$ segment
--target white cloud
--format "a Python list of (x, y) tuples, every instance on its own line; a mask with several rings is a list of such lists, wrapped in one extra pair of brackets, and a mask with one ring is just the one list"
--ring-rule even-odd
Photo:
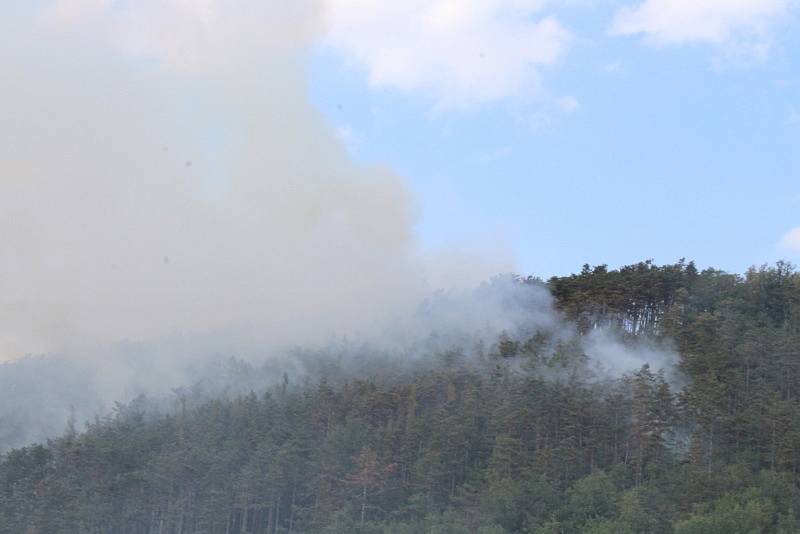
[(468, 2), (456, 0), (407, 0), (403, 2), (371, 2), (355, 0), (325, 0), (328, 44), (367, 69), (370, 85), (410, 91), (419, 89), (434, 97), (441, 108), (460, 107), (516, 96), (537, 88), (542, 67), (555, 64), (564, 53), (571, 35), (555, 18), (541, 13), (546, 0), (479, 0)]
[(800, 227), (788, 231), (782, 238), (780, 243), (783, 248), (789, 251), (796, 253), (800, 253)]
[(637, 5), (624, 7), (617, 12), (610, 30), (611, 35), (643, 35), (650, 43), (658, 45), (673, 44), (702, 43), (720, 46), (761, 59), (768, 54), (772, 41), (771, 30), (780, 19), (788, 14), (793, 0), (646, 0)]
[(155, 59), (164, 69), (191, 73), (262, 67), (265, 61), (291, 54), (322, 40), (357, 64), (366, 67), (371, 86), (421, 92), (434, 98), (440, 107), (461, 107), (536, 91), (542, 67), (555, 64), (566, 49), (571, 34), (553, 17), (541, 13), (548, 0), (408, 0), (404, 2), (386, 2), (375, 0), (295, 0), (288, 2), (253, 0), (139, 0), (135, 2), (116, 2), (112, 0), (53, 0), (41, 21), (45, 28), (85, 33), (87, 38), (110, 44), (136, 57)]

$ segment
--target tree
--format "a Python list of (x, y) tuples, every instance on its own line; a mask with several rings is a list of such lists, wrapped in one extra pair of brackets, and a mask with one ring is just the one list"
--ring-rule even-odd
[(368, 498), (382, 488), (390, 474), (395, 470), (397, 464), (381, 464), (378, 459), (377, 455), (370, 447), (364, 447), (358, 455), (354, 459), (354, 471), (349, 474), (345, 481), (347, 485), (357, 487), (360, 494), (360, 520), (362, 524), (366, 521)]

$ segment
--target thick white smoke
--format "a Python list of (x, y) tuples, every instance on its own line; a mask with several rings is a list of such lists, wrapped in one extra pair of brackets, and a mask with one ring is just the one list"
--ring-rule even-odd
[(122, 339), (139, 340), (172, 334), (247, 327), (262, 338), (284, 343), (360, 328), (418, 300), (424, 287), (412, 244), (413, 207), (403, 183), (387, 169), (361, 167), (350, 161), (334, 133), (307, 101), (299, 56), (317, 31), (315, 2), (238, 2), (237, 10), (220, 1), (124, 3), (80, 0), (60, 0), (43, 11), (5, 23), (31, 29), (16, 33), (0, 55), (2, 126), (0, 130), (0, 235), (4, 250), (0, 270), (0, 359), (41, 351), (86, 351)]
[[(545, 289), (499, 282), (471, 292), (440, 295), (419, 312), (419, 305), (433, 288), (427, 280), (473, 282), (510, 268), (503, 254), (500, 261), (436, 257), (441, 272), (435, 273), (414, 247), (414, 204), (402, 180), (387, 169), (357, 165), (348, 156), (335, 131), (307, 101), (302, 57), (324, 29), (318, 1), (204, 0), (57, 0), (38, 2), (12, 0), (0, 25), (0, 362), (33, 353), (61, 353), (65, 358), (26, 360), (0, 367), (0, 426), (18, 429), (7, 439), (0, 435), (0, 447), (42, 438), (57, 431), (73, 403), (82, 418), (141, 393), (156, 394), (193, 380), (207, 357), (264, 356), (267, 351), (295, 344), (307, 346), (346, 336), (401, 354), (425, 345), (434, 333), (442, 347), (486, 338), (492, 344), (500, 331), (563, 330)], [(626, 370), (643, 360), (626, 348), (597, 341), (609, 350), (596, 350), (613, 370), (622, 357)]]

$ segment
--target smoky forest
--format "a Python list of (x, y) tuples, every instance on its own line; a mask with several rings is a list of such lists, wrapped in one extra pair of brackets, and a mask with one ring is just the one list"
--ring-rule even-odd
[[(85, 420), (68, 417), (57, 436), (5, 450), (0, 461), (0, 530), (3, 534), (66, 533), (129, 534), (351, 533), (372, 534), (628, 533), (733, 534), (800, 532), (800, 272), (783, 262), (732, 274), (682, 261), (664, 266), (647, 261), (615, 269), (586, 265), (576, 274), (545, 280), (505, 275), (483, 285), (512, 288), (497, 302), (498, 313), (511, 306), (519, 312), (514, 327), (489, 334), (479, 326), (455, 340), (432, 332), (426, 341), (407, 348), (343, 342), (323, 349), (299, 349), (269, 365), (230, 357), (214, 373), (226, 376), (227, 386), (210, 391), (199, 382), (179, 385), (160, 400), (141, 395)], [(2, 421), (7, 430), (15, 414), (6, 411)], [(4, 366), (33, 365), (25, 359)]]

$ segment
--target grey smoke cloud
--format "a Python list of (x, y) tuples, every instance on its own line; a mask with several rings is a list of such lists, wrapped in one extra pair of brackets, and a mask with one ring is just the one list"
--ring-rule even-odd
[[(71, 415), (81, 422), (109, 412), (117, 400), (128, 404), (144, 394), (151, 409), (163, 412), (173, 408), (176, 388), (189, 393), (195, 403), (213, 397), (258, 393), (282, 381), (286, 372), (293, 387), (325, 377), (331, 384), (359, 377), (385, 382), (420, 372), (440, 370), (442, 365), (461, 365), (478, 370), (506, 366), (513, 372), (532, 373), (549, 380), (568, 380), (575, 376), (593, 384), (612, 384), (621, 376), (648, 364), (654, 369), (664, 369), (667, 378), (675, 388), (683, 386), (676, 365), (679, 357), (671, 348), (647, 339), (623, 340), (615, 331), (601, 328), (581, 336), (574, 325), (562, 318), (554, 308), (553, 298), (543, 285), (517, 282), (510, 276), (499, 276), (475, 288), (436, 292), (423, 301), (413, 312), (400, 314), (365, 336), (330, 338), (323, 342), (308, 341), (291, 350), (277, 350), (249, 331), (234, 329), (170, 336), (138, 342), (118, 343), (102, 349), (102, 358), (52, 355), (25, 358), (0, 365), (0, 451), (58, 435)], [(519, 350), (511, 354), (503, 354), (498, 343), (502, 340), (517, 342)], [(540, 334), (545, 344), (530, 352), (525, 343)], [(557, 358), (561, 348), (574, 351), (568, 361)]]
[[(202, 377), (200, 366), (233, 355), (262, 359), (294, 344), (325, 346), (334, 338), (366, 339), (377, 351), (393, 351), (409, 358), (456, 345), (470, 348), (481, 339), (491, 344), (501, 331), (513, 334), (542, 329), (571, 334), (552, 309), (551, 297), (544, 288), (499, 282), (470, 291), (442, 293), (419, 307), (434, 287), (470, 283), (511, 268), (503, 254), (477, 259), (447, 253), (429, 263), (418, 250), (414, 238), (415, 206), (404, 182), (389, 169), (352, 162), (338, 137), (307, 100), (301, 59), (321, 28), (316, 1), (268, 2), (241, 0), (233, 10), (227, 2), (64, 0), (37, 3), (13, 0), (9, 16), (0, 19), (0, 271), (0, 362), (31, 353), (56, 353), (63, 356), (0, 366), (0, 424), (18, 415), (14, 440), (0, 438), (0, 447), (42, 438), (60, 430), (72, 403), (83, 419), (140, 393), (159, 394)], [(645, 362), (636, 350), (599, 338), (588, 345), (617, 373)]]
[(365, 328), (385, 315), (411, 305), (423, 294), (425, 283), (413, 239), (414, 206), (402, 181), (389, 170), (352, 163), (334, 132), (307, 101), (300, 57), (317, 27), (315, 3), (242, 2), (237, 11), (217, 2), (144, 2), (125, 5), (83, 0), (63, 0), (2, 25), (19, 28), (0, 54), (2, 125), (0, 132), (0, 235), (4, 251), (0, 269), (0, 359), (48, 351), (90, 352), (115, 341), (151, 339), (171, 334), (245, 327), (265, 340), (286, 343)]

